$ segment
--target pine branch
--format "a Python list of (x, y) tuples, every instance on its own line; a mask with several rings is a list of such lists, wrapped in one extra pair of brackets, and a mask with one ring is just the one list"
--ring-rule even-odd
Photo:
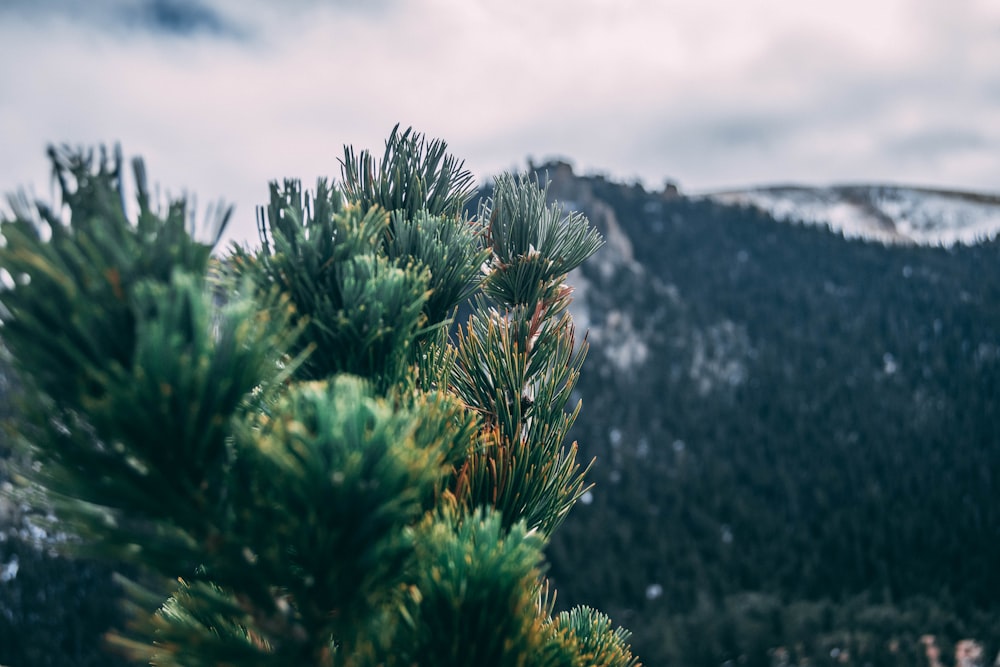
[(541, 569), (543, 540), (538, 535), (527, 531), (522, 522), (506, 528), (498, 515), (484, 509), (463, 516), (446, 504), (440, 516), (431, 518), (420, 526), (417, 536), (419, 559), (425, 565), (418, 574), (416, 586), (420, 593), (411, 604), (409, 615), (413, 620), (413, 631), (404, 637), (401, 664), (433, 665), (440, 667), (475, 665), (531, 665), (546, 641), (545, 629), (537, 607)]
[(492, 251), (492, 258), (483, 288), (486, 294), (498, 302), (509, 306), (530, 305), (552, 299), (567, 274), (596, 252), (603, 244), (601, 237), (589, 224), (585, 216), (574, 212), (566, 214), (558, 204), (547, 205), (546, 190), (535, 181), (522, 176), (501, 175), (495, 179), (493, 198), (483, 203), (480, 219), (488, 220), (487, 242)]
[(567, 631), (569, 636), (577, 642), (577, 650), (581, 652), (582, 664), (610, 667), (641, 667), (639, 660), (633, 656), (627, 642), (632, 634), (620, 627), (615, 628), (607, 616), (591, 608), (583, 606), (559, 614), (552, 624), (553, 631)]
[(317, 379), (344, 371), (372, 379), (383, 391), (400, 381), (407, 371), (411, 350), (426, 321), (422, 311), (429, 296), (427, 271), (413, 264), (401, 267), (376, 254), (389, 217), (377, 208), (364, 212), (356, 206), (345, 204), (343, 197), (320, 180), (314, 194), (303, 193), (297, 181), (286, 181), (283, 190), (273, 183), (266, 216), (261, 212), (262, 247), (255, 257), (238, 250), (234, 264), (237, 273), (251, 277), (264, 294), (274, 286), (286, 295), (295, 309), (293, 320), (306, 328), (292, 353), (310, 351), (301, 371), (302, 378)]
[(475, 189), (472, 174), (464, 169), (464, 163), (447, 153), (447, 144), (437, 139), (427, 141), (425, 137), (409, 128), (400, 133), (398, 124), (393, 129), (386, 143), (382, 160), (378, 163), (367, 149), (356, 155), (352, 147), (345, 147), (340, 169), (346, 195), (366, 210), (376, 206), (387, 212), (402, 212), (404, 219), (413, 219), (422, 211), (432, 216), (459, 217)]
[(398, 263), (413, 261), (429, 271), (429, 295), (424, 310), (431, 325), (447, 321), (456, 306), (468, 299), (476, 289), (480, 268), (490, 254), (481, 246), (482, 232), (477, 222), (464, 220), (458, 217), (433, 216), (424, 211), (411, 218), (404, 217), (401, 210), (392, 214), (392, 232), (385, 244), (386, 255)]
[(480, 444), (458, 470), (454, 487), (458, 498), (472, 506), (486, 505), (498, 509), (508, 526), (521, 519), (548, 535), (560, 524), (576, 501), (585, 493), (584, 473), (576, 462), (576, 445), (562, 447), (579, 409), (566, 413), (567, 403), (576, 383), (587, 350), (585, 341), (574, 353), (574, 331), (567, 312), (568, 293), (560, 292), (561, 296), (548, 303), (515, 307), (504, 316), (482, 304), (458, 333), (456, 363), (452, 378), (452, 390), (484, 419), (486, 426)]
[[(381, 161), (345, 148), (341, 187), (320, 180), (311, 193), (294, 181), (271, 185), (270, 203), (259, 212), (260, 251), (235, 248), (227, 260), (210, 260), (211, 246), (194, 242), (186, 202), (174, 200), (162, 212), (151, 203), (142, 163), (135, 163), (138, 216), (130, 221), (121, 179), (121, 158), (50, 151), (65, 210), (11, 198), (13, 217), (0, 223), (0, 265), (14, 287), (0, 291), (3, 338), (27, 381), (28, 410), (20, 421), (20, 437), (35, 459), (23, 474), (44, 486), (60, 518), (76, 529), (78, 550), (130, 562), (151, 578), (147, 586), (125, 581), (133, 622), (110, 639), (131, 657), (161, 665), (430, 665), (635, 666), (623, 632), (598, 613), (585, 610), (555, 617), (542, 574), (545, 541), (586, 488), (574, 445), (564, 443), (581, 406), (566, 409), (588, 348), (575, 340), (564, 276), (602, 244), (583, 217), (545, 204), (545, 190), (524, 179), (499, 178), (494, 198), (473, 221), (464, 217), (472, 178), (438, 141), (395, 128)], [(478, 289), (473, 312), (452, 343), (447, 330), (456, 308)], [(216, 239), (229, 215), (222, 211)]]

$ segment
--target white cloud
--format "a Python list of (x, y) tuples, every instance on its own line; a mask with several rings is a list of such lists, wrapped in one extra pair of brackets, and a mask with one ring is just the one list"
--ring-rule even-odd
[(175, 1), (166, 5), (209, 12), (221, 29), (166, 32), (118, 20), (120, 0), (100, 2), (100, 20), (51, 0), (32, 10), (0, 12), (0, 116), (5, 154), (0, 166), (0, 190), (26, 183), (45, 184), (44, 143), (121, 141), (126, 152), (145, 155), (153, 178), (172, 190), (194, 189), (204, 203), (221, 196), (238, 203), (236, 235), (253, 236), (253, 205), (262, 202), (269, 178), (336, 175), (342, 143), (377, 149), (397, 121), (445, 139), (480, 177), (522, 164), (526, 157), (567, 156), (582, 170), (599, 170), (620, 178), (640, 177), (654, 188), (668, 177), (693, 190), (776, 180), (814, 182), (880, 180), (999, 190), (1000, 149), (1000, 5), (993, 0), (898, 0), (823, 2), (610, 0), (471, 2), (458, 0), (270, 3), (229, 0)]

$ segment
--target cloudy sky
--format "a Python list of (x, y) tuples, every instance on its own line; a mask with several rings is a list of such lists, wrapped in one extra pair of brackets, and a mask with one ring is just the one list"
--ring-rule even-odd
[(400, 123), (444, 140), (479, 178), (552, 157), (568, 158), (579, 172), (597, 172), (657, 189), (669, 178), (689, 192), (780, 182), (812, 184), (881, 181), (1000, 192), (1000, 0), (375, 0), (0, 0), (0, 191), (28, 185), (43, 199), (50, 194), (44, 151), (47, 143), (95, 144), (120, 141), (127, 155), (143, 154), (152, 178), (169, 192), (195, 192), (201, 206), (222, 198), (237, 205), (232, 237), (253, 237), (253, 206), (264, 201), (267, 181), (291, 175), (312, 183), (318, 175), (336, 175), (343, 143), (379, 151), (393, 124)]

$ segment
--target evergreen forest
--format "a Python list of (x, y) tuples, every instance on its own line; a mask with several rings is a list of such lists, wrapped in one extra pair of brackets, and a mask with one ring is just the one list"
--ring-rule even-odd
[[(588, 407), (574, 431), (586, 458), (594, 457), (592, 502), (578, 506), (549, 550), (565, 603), (596, 603), (634, 631), (634, 646), (650, 665), (834, 664), (927, 665), (928, 645), (936, 647), (943, 664), (953, 664), (957, 643), (976, 639), (988, 664), (1000, 649), (1000, 353), (1000, 241), (953, 247), (890, 246), (843, 237), (820, 227), (783, 223), (760, 212), (608, 181), (600, 176), (576, 177), (551, 164), (555, 193), (582, 206), (614, 245), (613, 227), (628, 240), (626, 255), (603, 267), (596, 256), (577, 279), (589, 308), (592, 350), (578, 389)], [(631, 365), (625, 350), (643, 348)]]

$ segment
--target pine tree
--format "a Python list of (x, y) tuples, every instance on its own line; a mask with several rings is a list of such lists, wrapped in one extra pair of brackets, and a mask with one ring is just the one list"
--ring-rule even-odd
[[(465, 213), (475, 189), (472, 177), (439, 141), (395, 128), (380, 159), (345, 148), (339, 184), (320, 180), (311, 192), (292, 181), (271, 184), (269, 204), (259, 211), (260, 248), (232, 246), (222, 258), (211, 255), (231, 212), (221, 208), (203, 225), (213, 242), (196, 241), (190, 208), (182, 198), (160, 206), (150, 195), (142, 162), (133, 161), (135, 204), (129, 202), (121, 154), (49, 149), (61, 201), (54, 207), (15, 196), (1, 225), (2, 335), (24, 385), (18, 439), (33, 463), (19, 471), (24, 493), (48, 503), (72, 538), (66, 548), (136, 567), (141, 576), (123, 581), (131, 623), (108, 639), (138, 663), (192, 667), (212, 665), (635, 666), (626, 631), (585, 606), (557, 614), (545, 574), (545, 542), (587, 488), (574, 444), (564, 444), (581, 406), (566, 410), (588, 346), (574, 337), (565, 275), (597, 250), (602, 241), (584, 217), (547, 203), (545, 188), (525, 177), (502, 175), (475, 215)], [(455, 324), (457, 307), (468, 301), (472, 315)]]

